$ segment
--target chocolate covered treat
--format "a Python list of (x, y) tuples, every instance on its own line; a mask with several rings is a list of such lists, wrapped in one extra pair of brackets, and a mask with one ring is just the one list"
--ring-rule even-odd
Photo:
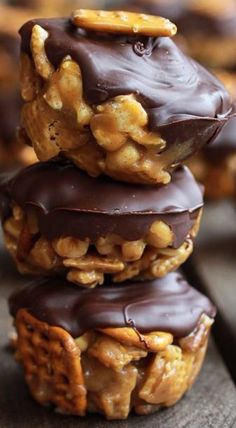
[(94, 177), (104, 174), (121, 181), (140, 183), (162, 183), (166, 184), (170, 181), (173, 168), (213, 139), (228, 120), (232, 113), (230, 98), (221, 83), (201, 66), (184, 55), (170, 38), (176, 31), (176, 26), (164, 18), (120, 12), (88, 11), (81, 10), (74, 13), (72, 19), (48, 19), (33, 20), (24, 25), (20, 32), (22, 40), (22, 58), (21, 75), (22, 93), (25, 103), (22, 113), (22, 128), (31, 142), (40, 160), (47, 160), (59, 154), (70, 159), (79, 167)]
[[(208, 145), (198, 154), (188, 161), (188, 165), (194, 174), (197, 180), (204, 184), (206, 197), (213, 199), (218, 199), (230, 197), (235, 197), (236, 193), (236, 117), (233, 117), (226, 125), (212, 144)], [(236, 100), (236, 73), (221, 71), (217, 71), (218, 78), (222, 80), (235, 102)]]
[(148, 186), (116, 182), (106, 177), (92, 178), (82, 172), (70, 162), (56, 159), (55, 161), (41, 162), (25, 169), (10, 181), (2, 199), (2, 219), (6, 245), (15, 260), (19, 270), (23, 273), (37, 273), (45, 274), (61, 272), (66, 273), (69, 281), (91, 287), (103, 283), (105, 274), (111, 275), (114, 281), (119, 282), (133, 277), (146, 278), (160, 277), (177, 268), (185, 261), (192, 252), (194, 239), (198, 231), (203, 203), (202, 190), (196, 182), (187, 168), (180, 167), (173, 173), (171, 183), (165, 186)]
[(183, 277), (177, 273), (171, 273), (162, 279), (143, 283), (125, 283), (121, 285), (112, 284), (94, 289), (86, 289), (76, 286), (59, 278), (33, 282), (12, 296), (9, 302), (11, 313), (15, 319), (15, 323), (18, 335), (17, 346), (17, 353), (24, 367), (25, 378), (34, 399), (43, 405), (52, 404), (61, 412), (82, 416), (88, 412), (104, 414), (107, 419), (126, 419), (131, 410), (140, 415), (145, 415), (164, 407), (173, 405), (190, 389), (197, 376), (202, 364), (207, 346), (209, 332), (215, 316), (215, 308), (207, 298), (189, 286)]
[(117, 3), (131, 10), (135, 10), (141, 12), (164, 16), (174, 21), (177, 25), (179, 30), (177, 40), (184, 49), (192, 56), (201, 62), (212, 67), (219, 67), (236, 68), (236, 0), (132, 0), (127, 0), (123, 5), (122, 1)]

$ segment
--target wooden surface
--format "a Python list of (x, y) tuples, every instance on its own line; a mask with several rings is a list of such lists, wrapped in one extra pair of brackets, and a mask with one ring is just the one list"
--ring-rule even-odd
[[(130, 417), (128, 421), (114, 422), (106, 422), (98, 416), (88, 417), (84, 419), (54, 414), (51, 409), (42, 408), (31, 399), (25, 386), (21, 369), (14, 360), (11, 352), (8, 348), (8, 335), (11, 330), (11, 319), (8, 314), (6, 300), (9, 294), (27, 280), (21, 277), (16, 273), (13, 265), (4, 251), (0, 248), (0, 370), (0, 428), (60, 428), (64, 427), (71, 428), (78, 427), (83, 428), (92, 426), (96, 428), (106, 427), (129, 428), (160, 428), (236, 428), (236, 395), (235, 386), (223, 361), (213, 341), (211, 341), (206, 361), (197, 383), (181, 402), (174, 407), (147, 417)], [(236, 270), (235, 257), (236, 226), (234, 228), (234, 218), (236, 214), (232, 206), (227, 204), (224, 206), (212, 205), (207, 208), (201, 236), (193, 258), (187, 266), (187, 273), (192, 279), (192, 284), (207, 291), (218, 305), (220, 314), (217, 321), (216, 338), (219, 342), (218, 334), (225, 330), (222, 319), (230, 329), (234, 338), (236, 324), (234, 279)], [(236, 346), (230, 341), (231, 354), (235, 355)]]

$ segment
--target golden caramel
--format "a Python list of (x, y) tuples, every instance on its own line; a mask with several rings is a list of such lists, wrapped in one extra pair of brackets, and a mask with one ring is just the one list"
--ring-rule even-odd
[[(162, 183), (167, 184), (172, 177), (165, 169), (174, 162), (176, 154), (173, 148), (170, 154), (168, 151), (162, 153), (167, 143), (156, 133), (148, 131), (148, 114), (133, 95), (117, 96), (112, 100), (92, 108), (84, 101), (81, 71), (77, 63), (66, 57), (56, 71), (52, 70), (45, 56), (44, 44), (46, 33), (39, 25), (33, 28), (32, 41), (37, 33), (35, 48), (34, 63), (26, 54), (22, 54), (21, 63), (21, 88), (22, 96), (26, 102), (22, 110), (22, 126), (26, 132), (26, 136), (32, 143), (39, 160), (47, 160), (59, 154), (71, 159), (77, 166), (95, 177), (103, 173), (120, 180), (141, 183)], [(47, 84), (43, 83), (46, 78)]]

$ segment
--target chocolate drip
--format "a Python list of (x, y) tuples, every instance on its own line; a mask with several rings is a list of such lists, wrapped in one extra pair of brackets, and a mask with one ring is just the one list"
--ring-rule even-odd
[(51, 63), (57, 68), (65, 56), (69, 55), (80, 65), (83, 79), (84, 96), (89, 104), (99, 104), (119, 95), (135, 94), (149, 115), (149, 126), (151, 130), (156, 131), (167, 141), (167, 145), (178, 144), (188, 141), (191, 146), (193, 152), (212, 139), (227, 120), (232, 111), (229, 95), (219, 81), (199, 64), (184, 55), (170, 38), (165, 37), (153, 38), (136, 35), (132, 37), (90, 32), (80, 29), (72, 25), (68, 19), (39, 19), (30, 21), (23, 26), (20, 31), (22, 38), (22, 50), (31, 56), (30, 41), (32, 29), (35, 24), (41, 25), (49, 34), (45, 44), (46, 53)]
[(127, 240), (133, 241), (143, 237), (153, 222), (157, 220), (163, 220), (172, 228), (174, 235), (174, 244), (176, 248), (182, 244), (193, 225), (199, 210), (203, 205), (202, 191), (187, 168), (181, 167), (173, 173), (171, 183), (165, 186), (148, 186), (116, 182), (109, 178), (105, 177), (94, 179), (82, 172), (70, 162), (56, 159), (56, 161), (42, 162), (31, 166), (21, 171), (9, 185), (11, 199), (22, 207), (23, 211), (34, 210), (38, 219), (40, 232), (50, 240), (62, 236), (73, 236), (81, 239), (90, 238), (93, 243), (100, 237), (112, 233), (117, 234)]
[(157, 331), (171, 332), (175, 337), (184, 337), (191, 333), (195, 328), (202, 314), (206, 314), (210, 317), (214, 318), (216, 312), (214, 307), (208, 299), (196, 290), (189, 286), (185, 279), (178, 273), (170, 273), (165, 278), (142, 283), (125, 283), (121, 285), (115, 285), (111, 284), (93, 289), (87, 289), (73, 285), (60, 278), (49, 279), (31, 283), (13, 295), (9, 300), (10, 312), (15, 317), (18, 310), (22, 308), (26, 309), (36, 318), (53, 326), (60, 326), (70, 333), (73, 337), (77, 337), (92, 329), (114, 327), (127, 327), (134, 326), (141, 333)]

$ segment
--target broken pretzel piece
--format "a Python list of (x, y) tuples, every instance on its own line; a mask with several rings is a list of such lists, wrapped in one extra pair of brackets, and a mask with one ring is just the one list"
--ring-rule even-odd
[(72, 16), (72, 21), (75, 26), (81, 27), (89, 30), (100, 31), (110, 33), (120, 33), (129, 35), (132, 34), (138, 34), (146, 36), (152, 36), (157, 37), (162, 36), (166, 36), (170, 37), (175, 35), (177, 31), (177, 26), (167, 19), (157, 16), (142, 14), (120, 11), (107, 11), (95, 10), (77, 9)]

